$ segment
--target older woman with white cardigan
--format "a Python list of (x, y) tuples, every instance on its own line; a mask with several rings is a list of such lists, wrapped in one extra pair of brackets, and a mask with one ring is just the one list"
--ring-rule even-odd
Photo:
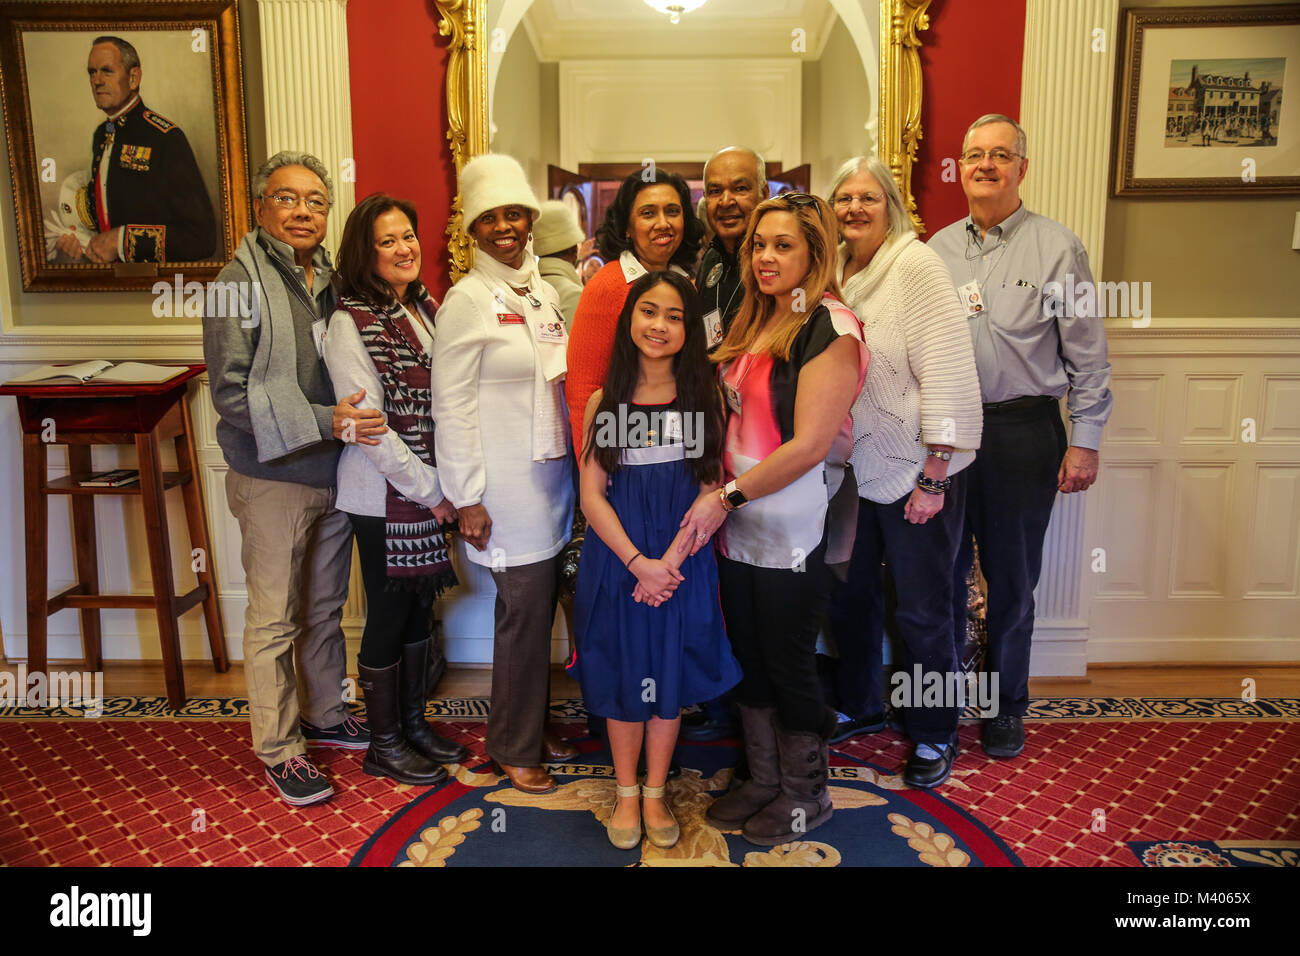
[[(840, 700), (844, 710), (865, 709), (882, 704), (879, 693), (883, 606), (882, 558), (891, 570), (897, 592), (896, 624), (907, 649), (909, 675), (918, 663), (924, 673), (949, 674), (957, 668), (952, 636), (952, 571), (962, 532), (966, 468), (981, 440), (982, 411), (972, 343), (949, 271), (938, 256), (919, 242), (892, 175), (880, 159), (859, 157), (844, 163), (834, 178), (829, 197), (840, 224), (839, 279), (845, 299), (863, 322), (865, 340), (873, 358), (863, 387), (853, 407), (854, 449), (850, 459), (859, 493), (858, 529), (847, 581), (836, 588), (829, 615), (840, 656), (841, 690), (857, 681), (858, 701)], [(957, 708), (952, 700), (940, 706), (908, 706), (906, 726), (916, 746), (903, 775), (909, 786), (934, 788), (947, 779), (957, 754)], [(848, 727), (838, 727), (837, 740), (884, 724), (882, 713), (849, 713)]]
[(459, 183), (467, 230), (476, 244), (475, 265), (448, 293), (438, 313), (432, 352), (432, 397), (437, 463), (443, 490), (457, 511), (469, 561), (490, 568), (497, 588), (491, 701), (486, 740), (487, 753), (517, 789), (533, 793), (551, 792), (557, 785), (543, 768), (545, 724), (549, 705), (549, 644), (558, 596), (558, 556), (569, 538), (574, 502), (571, 444), (564, 401), (567, 335), (557, 293), (540, 277), (531, 248), (531, 227), (540, 207), (517, 160), (489, 153), (469, 161), (460, 172)]

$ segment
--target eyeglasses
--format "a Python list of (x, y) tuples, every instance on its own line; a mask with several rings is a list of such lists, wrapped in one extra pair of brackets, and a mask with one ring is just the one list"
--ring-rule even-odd
[(291, 192), (280, 192), (273, 194), (261, 196), (283, 210), (295, 209), (300, 202), (305, 204), (309, 212), (319, 215), (323, 215), (328, 211), (332, 204), (328, 201), (318, 196), (301, 197)]
[[(996, 148), (987, 152), (988, 157), (992, 159), (994, 163), (1000, 166), (1007, 166), (1017, 158), (1024, 158), (1020, 154), (1000, 148)], [(961, 156), (962, 165), (976, 165), (984, 161), (986, 151), (978, 149), (973, 149), (968, 151)]]
[(882, 195), (869, 193), (865, 193), (855, 196), (845, 194), (837, 196), (834, 201), (834, 206), (839, 209), (849, 209), (855, 199), (863, 206), (873, 205), (881, 202), (885, 199)]

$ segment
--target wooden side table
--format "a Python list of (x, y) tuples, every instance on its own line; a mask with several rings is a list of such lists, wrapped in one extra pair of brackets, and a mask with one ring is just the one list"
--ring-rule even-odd
[[(188, 398), (188, 383), (206, 369), (196, 363), (168, 382), (143, 385), (2, 385), (0, 394), (17, 397), (23, 444), (29, 671), (47, 670), (47, 617), (67, 607), (80, 610), (85, 670), (103, 669), (99, 608), (151, 608), (156, 610), (169, 706), (179, 710), (186, 701), (177, 618), (201, 602), (215, 671), (226, 672), (229, 668), (204, 499), (201, 490)], [(152, 595), (100, 594), (93, 496), (105, 494), (141, 496), (153, 587)], [(77, 584), (48, 597), (48, 500), (49, 495), (70, 495)], [(181, 487), (191, 546), (202, 549), (204, 557), (196, 588), (181, 596), (175, 593), (164, 490)], [(135, 444), (140, 482), (122, 487), (81, 487), (77, 482), (91, 474), (91, 446), (99, 444)], [(49, 444), (67, 445), (70, 475), (50, 481), (47, 477), (47, 453)], [(174, 439), (178, 471), (163, 473), (159, 446), (166, 439)]]

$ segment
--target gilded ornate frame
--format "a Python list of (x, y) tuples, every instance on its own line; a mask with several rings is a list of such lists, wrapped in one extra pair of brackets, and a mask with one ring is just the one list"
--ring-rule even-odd
[[(168, 280), (182, 271), (186, 280), (211, 281), (232, 256), (251, 219), (244, 97), (237, 0), (90, 0), (86, 2), (40, 2), (33, 0), (0, 0), (0, 91), (8, 138), (8, 162), (13, 190), (22, 284), (24, 292), (69, 292), (150, 290), (160, 278)], [(28, 85), (37, 79), (29, 76), (23, 50), (24, 32), (57, 33), (66, 31), (110, 34), (127, 31), (176, 32), (179, 43), (192, 44), (202, 32), (214, 88), (209, 121), (215, 125), (218, 246), (211, 258), (198, 262), (51, 264), (46, 261), (39, 177), (42, 163), (33, 132)], [(84, 161), (89, 165), (93, 125), (86, 128)], [(74, 63), (68, 76), (85, 76)], [(146, 73), (154, 85), (163, 81)]]
[[(919, 32), (929, 28), (928, 0), (879, 0), (881, 48), (879, 58), (879, 156), (891, 168), (918, 231), (925, 231), (912, 190), (912, 171), (922, 133), (921, 115), (922, 85)], [(439, 33), (450, 38), (446, 85), (447, 134), (457, 173), (469, 159), (488, 150), (486, 0), (435, 0), (440, 16)], [(461, 198), (458, 192), (453, 199), (446, 230), (452, 282), (458, 280), (472, 265), (472, 243), (463, 228)]]

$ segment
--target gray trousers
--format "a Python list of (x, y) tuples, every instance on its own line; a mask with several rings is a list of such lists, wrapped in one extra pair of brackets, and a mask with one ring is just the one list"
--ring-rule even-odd
[(542, 738), (549, 710), (550, 674), (549, 650), (558, 597), (559, 555), (541, 562), (492, 572), (497, 589), (490, 715), (487, 722), (486, 751), (497, 763), (525, 767), (541, 766)]

